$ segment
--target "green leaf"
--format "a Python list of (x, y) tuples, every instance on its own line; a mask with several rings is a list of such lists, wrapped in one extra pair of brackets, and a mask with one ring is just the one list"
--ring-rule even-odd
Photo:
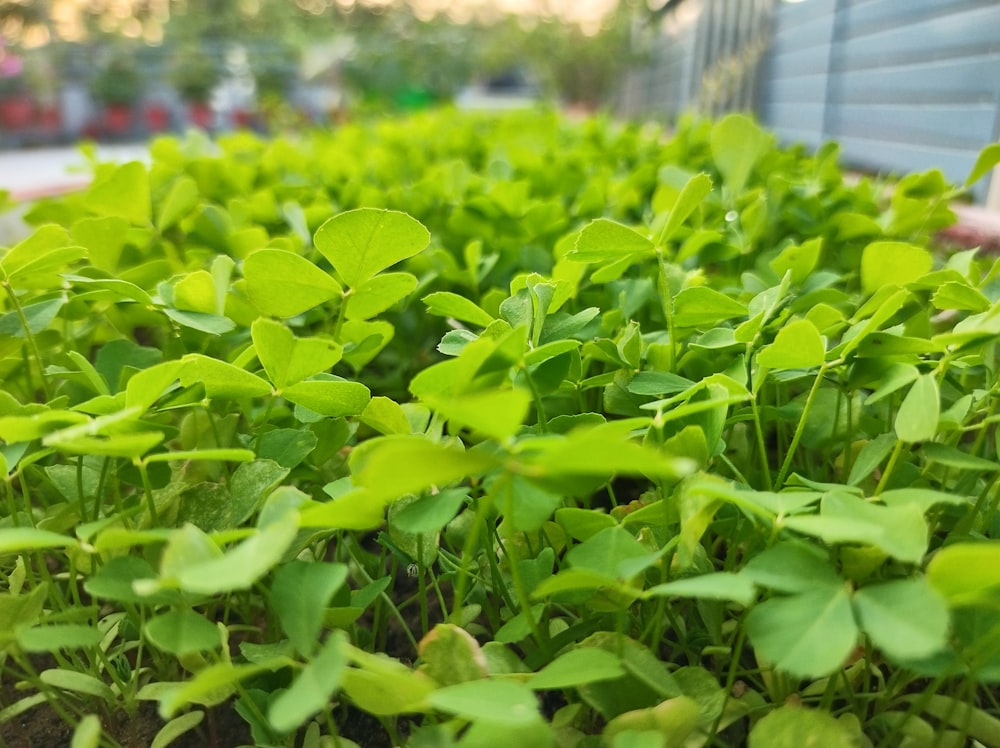
[(314, 237), (315, 246), (331, 263), (342, 279), (352, 288), (357, 288), (381, 271), (422, 251), (430, 242), (430, 234), (422, 224), (407, 214), (395, 211), (360, 208), (332, 217), (320, 226)]
[(880, 373), (879, 385), (864, 401), (865, 406), (872, 405), (916, 380), (921, 375), (917, 367), (910, 364), (894, 362)]
[(444, 397), (429, 396), (424, 398), (429, 407), (436, 411), (454, 424), (502, 441), (513, 435), (521, 426), (527, 416), (532, 397), (523, 389), (495, 389), (493, 390), (458, 396)]
[[(223, 554), (215, 557), (180, 557), (179, 553), (174, 554), (175, 561), (170, 566), (169, 570), (160, 569), (168, 583), (175, 583), (184, 591), (197, 594), (211, 595), (249, 588), (280, 561), (293, 541), (298, 528), (294, 517), (289, 516), (283, 522), (276, 522), (259, 531)], [(167, 550), (175, 541), (171, 540)]]
[(664, 662), (643, 645), (623, 635), (607, 631), (603, 631), (592, 635), (578, 645), (580, 649), (590, 648), (596, 651), (602, 650), (615, 655), (628, 674), (623, 678), (582, 684), (577, 687), (580, 696), (605, 719), (609, 720), (627, 711), (651, 707), (682, 694), (681, 687)]
[(983, 312), (989, 309), (991, 305), (990, 300), (977, 289), (972, 287), (965, 283), (960, 283), (953, 281), (948, 281), (937, 288), (931, 298), (931, 302), (937, 309), (950, 309), (977, 312)]
[(346, 298), (347, 309), (345, 315), (347, 320), (362, 320), (371, 318), (388, 309), (412, 292), (418, 284), (418, 279), (410, 273), (383, 273), (372, 278), (353, 290)]
[(948, 642), (950, 618), (945, 599), (923, 578), (912, 578), (866, 586), (855, 593), (854, 604), (861, 627), (871, 639), (891, 660), (903, 662), (930, 657), (945, 647)]
[(901, 442), (910, 443), (933, 440), (937, 432), (940, 416), (940, 396), (937, 380), (932, 372), (918, 377), (901, 403), (894, 422), (894, 431)]
[(985, 459), (958, 448), (935, 442), (929, 442), (922, 445), (920, 452), (929, 461), (964, 471), (985, 472), (1000, 470), (1000, 464), (994, 461)]
[(173, 719), (166, 723), (157, 733), (150, 744), (150, 748), (166, 748), (184, 734), (198, 726), (203, 720), (206, 712), (199, 710), (194, 710)]
[(749, 613), (746, 620), (746, 631), (759, 659), (781, 671), (802, 678), (816, 678), (828, 675), (842, 666), (854, 647), (858, 635), (847, 587), (838, 586), (824, 586), (790, 596), (775, 597), (758, 604)]
[(627, 562), (648, 556), (650, 550), (642, 545), (633, 535), (623, 528), (616, 526), (602, 530), (585, 541), (573, 547), (566, 555), (566, 561), (574, 568), (622, 577), (631, 575), (626, 573)]
[(366, 488), (374, 498), (394, 499), (409, 493), (415, 493), (435, 485), (443, 486), (468, 476), (481, 474), (495, 465), (495, 459), (489, 455), (435, 443), (422, 436), (396, 435), (371, 440), (365, 443), (364, 449), (355, 449), (351, 456), (352, 477), (355, 484)]
[(628, 391), (634, 394), (648, 396), (657, 396), (674, 394), (686, 391), (696, 384), (690, 380), (670, 372), (646, 370), (636, 374), (629, 383), (627, 387)]
[(278, 568), (270, 584), (270, 598), (271, 608), (277, 616), (283, 630), (297, 651), (305, 658), (311, 657), (319, 642), (325, 609), (334, 595), (343, 585), (347, 578), (348, 569), (345, 565), (325, 562), (307, 562), (294, 560)]
[(455, 624), (437, 624), (419, 643), (418, 652), (422, 664), (420, 669), (441, 686), (448, 686), (485, 678), (488, 674), (488, 664), (485, 656), (476, 639), (466, 631)]
[(733, 195), (739, 194), (744, 188), (755, 165), (769, 146), (769, 138), (747, 115), (737, 114), (730, 114), (715, 123), (710, 134), (710, 144), (712, 156), (727, 188)]
[(412, 429), (409, 421), (402, 407), (395, 401), (383, 396), (376, 396), (371, 399), (359, 417), (362, 423), (383, 434), (409, 434)]
[(272, 393), (272, 387), (266, 380), (227, 362), (199, 354), (188, 354), (182, 360), (184, 364), (179, 373), (179, 378), (182, 386), (189, 387), (199, 384), (204, 385), (208, 398), (236, 399), (268, 396)]
[(719, 572), (684, 578), (671, 582), (653, 586), (645, 591), (648, 597), (689, 597), (699, 599), (708, 599), (732, 601), (748, 607), (756, 597), (756, 587), (749, 577), (728, 572)]
[(429, 294), (422, 299), (426, 306), (429, 313), (439, 316), (449, 317), (481, 327), (487, 327), (494, 322), (494, 318), (480, 307), (467, 298), (451, 292), (442, 291)]
[(384, 655), (372, 654), (353, 647), (348, 647), (349, 656), (359, 667), (347, 669), (343, 677), (343, 688), (353, 702), (362, 709), (372, 714), (389, 716), (412, 711), (425, 711), (427, 706), (426, 698), (435, 688), (434, 682), (423, 673), (413, 671), (399, 662)]
[(90, 674), (62, 669), (50, 669), (42, 671), (39, 675), (41, 682), (51, 687), (99, 699), (110, 705), (116, 703), (117, 697), (114, 692), (107, 684)]
[(53, 624), (15, 629), (15, 637), (18, 645), (22, 651), (31, 653), (52, 652), (70, 649), (89, 649), (98, 645), (101, 641), (104, 635), (101, 631), (94, 627), (76, 624)]
[(468, 499), (468, 489), (447, 489), (435, 494), (428, 494), (409, 504), (393, 515), (392, 521), (394, 525), (404, 532), (415, 534), (435, 532), (444, 528), (457, 514)]
[(192, 212), (197, 205), (200, 197), (197, 183), (189, 177), (183, 176), (175, 180), (165, 198), (156, 205), (157, 211), (156, 227), (158, 231), (163, 232), (175, 225), (183, 218)]
[(122, 250), (127, 240), (128, 223), (125, 219), (115, 216), (83, 218), (74, 222), (71, 228), (73, 242), (86, 248), (89, 261), (95, 267), (108, 273), (117, 273)]
[(174, 304), (178, 310), (195, 312), (212, 315), (219, 314), (221, 310), (217, 309), (217, 303), (215, 282), (211, 274), (205, 270), (196, 270), (180, 278), (173, 286)]
[(73, 732), (70, 748), (99, 748), (102, 731), (100, 718), (94, 714), (86, 714), (77, 724)]
[(75, 546), (76, 542), (73, 538), (57, 533), (45, 530), (25, 527), (15, 528), (0, 528), (0, 555), (3, 555), (55, 548), (64, 548)]
[(240, 665), (225, 661), (210, 665), (198, 671), (194, 678), (189, 681), (164, 689), (160, 697), (159, 713), (162, 718), (169, 719), (181, 709), (190, 704), (213, 706), (225, 700), (233, 691), (235, 685), (254, 676), (286, 666), (291, 662), (285, 657), (277, 657), (260, 663)]
[(598, 219), (585, 226), (578, 236), (574, 248), (567, 254), (567, 258), (582, 262), (589, 262), (625, 259), (633, 255), (642, 254), (652, 254), (656, 247), (649, 238), (626, 226), (607, 219)]
[(513, 681), (493, 680), (474, 680), (434, 690), (426, 699), (433, 708), (471, 720), (483, 720), (516, 726), (529, 724), (541, 719), (536, 698), (529, 688)]
[(206, 617), (191, 610), (174, 610), (154, 617), (148, 620), (144, 628), (144, 634), (148, 641), (163, 652), (179, 656), (218, 649), (222, 646), (222, 639), (218, 627)]
[(15, 311), (9, 312), (0, 316), (0, 341), (4, 338), (26, 338), (25, 325), (32, 335), (37, 335), (47, 329), (65, 305), (67, 300), (64, 294), (51, 299), (26, 305), (22, 307), (23, 318)]
[(258, 357), (272, 383), (278, 388), (283, 388), (331, 368), (342, 358), (342, 349), (339, 344), (331, 340), (316, 337), (298, 338), (283, 324), (260, 317), (251, 324), (251, 334)]
[(802, 284), (807, 280), (819, 261), (822, 249), (822, 238), (818, 237), (804, 242), (800, 245), (791, 245), (782, 250), (780, 254), (769, 263), (771, 268), (779, 277), (783, 277), (787, 271), (791, 273), (791, 283)]
[(1000, 143), (995, 143), (984, 147), (978, 156), (976, 161), (969, 175), (964, 184), (967, 188), (971, 186), (995, 167), (1000, 161)]
[(146, 168), (141, 162), (134, 161), (125, 164), (109, 172), (94, 183), (83, 198), (83, 204), (90, 210), (102, 216), (117, 216), (125, 219), (135, 226), (146, 226), (150, 224), (152, 212), (149, 180)]
[(0, 278), (5, 278), (16, 288), (28, 287), (55, 288), (59, 285), (59, 273), (65, 270), (69, 265), (86, 256), (87, 252), (85, 248), (78, 246), (72, 246), (70, 238), (65, 229), (54, 225), (41, 227), (6, 252), (0, 259)]
[(712, 186), (711, 178), (706, 174), (699, 174), (690, 178), (685, 184), (673, 205), (670, 209), (666, 220), (655, 241), (657, 246), (663, 246), (675, 236), (685, 221), (702, 203), (711, 190)]
[(1000, 585), (1000, 542), (983, 542), (979, 543), (957, 543), (947, 546), (936, 552), (927, 567), (926, 573), (929, 583), (946, 598), (950, 606), (954, 607), (992, 603), (996, 599), (997, 589)]
[(328, 417), (338, 417), (358, 415), (363, 412), (371, 397), (369, 389), (361, 383), (343, 380), (311, 380), (299, 382), (283, 388), (280, 393), (285, 399)]
[(922, 512), (926, 512), (932, 508), (939, 505), (966, 506), (970, 503), (966, 497), (951, 493), (921, 488), (903, 488), (884, 491), (878, 497), (886, 506), (916, 505)]
[(505, 472), (487, 482), (487, 490), (494, 503), (514, 529), (526, 532), (538, 531), (564, 501), (562, 496), (539, 487), (520, 475)]
[(857, 744), (852, 734), (844, 724), (833, 717), (829, 712), (797, 706), (780, 706), (762, 718), (751, 731), (748, 744), (749, 748), (803, 748), (807, 746), (813, 746), (825, 748), (856, 748)]
[(243, 274), (246, 281), (247, 294), (254, 305), (265, 314), (282, 318), (293, 317), (341, 295), (342, 291), (339, 283), (331, 276), (306, 259), (289, 251), (274, 249), (260, 249), (247, 257), (243, 264)]
[[(531, 444), (539, 451), (520, 455), (519, 461), (524, 463), (525, 476), (542, 478), (574, 475), (581, 476), (610, 476), (616, 474), (640, 474), (672, 480), (678, 479), (694, 470), (695, 466), (690, 460), (665, 455), (630, 440), (628, 435), (635, 423), (627, 421), (617, 421), (593, 426), (574, 429), (562, 438), (551, 438)], [(646, 419), (635, 419), (645, 423)]]
[(627, 672), (617, 656), (604, 650), (591, 647), (572, 649), (559, 656), (531, 677), (527, 683), (533, 690), (547, 690), (572, 688), (582, 684), (616, 679), (625, 676)]
[(898, 560), (910, 563), (919, 563), (926, 552), (928, 544), (928, 530), (921, 506), (913, 504), (903, 504), (896, 506), (882, 506), (870, 503), (856, 496), (839, 492), (832, 492), (825, 495), (821, 503), (820, 515), (798, 516), (786, 518), (784, 526), (802, 533), (818, 537), (828, 543), (862, 543), (877, 547)]
[(817, 586), (835, 586), (841, 581), (832, 564), (826, 551), (814, 544), (803, 541), (784, 541), (777, 544), (750, 559), (739, 574), (748, 578), (756, 584), (781, 592), (791, 593), (808, 591)]
[(847, 483), (852, 486), (856, 486), (871, 474), (887, 458), (894, 448), (897, 442), (894, 434), (881, 434), (864, 445), (858, 454), (852, 467)]
[(862, 252), (860, 269), (862, 289), (866, 294), (871, 294), (887, 286), (903, 286), (924, 276), (931, 270), (933, 263), (932, 256), (928, 250), (919, 246), (902, 242), (880, 241), (868, 244)]
[(681, 291), (673, 298), (673, 322), (676, 327), (683, 328), (689, 327), (702, 328), (713, 326), (722, 321), (736, 317), (741, 317), (747, 314), (747, 306), (738, 301), (706, 286), (694, 286)]
[(275, 729), (283, 733), (292, 731), (304, 723), (314, 714), (328, 708), (331, 697), (340, 687), (347, 664), (346, 644), (347, 636), (345, 632), (337, 631), (330, 636), (319, 653), (314, 656), (293, 681), (290, 687), (275, 698), (268, 710), (268, 720)]
[(288, 469), (296, 467), (315, 449), (318, 443), (318, 437), (312, 431), (301, 429), (282, 428), (265, 432), (259, 437), (257, 445), (257, 457), (273, 461)]
[(770, 369), (791, 369), (810, 368), (821, 365), (825, 358), (826, 351), (821, 335), (813, 323), (805, 319), (791, 322), (780, 329), (773, 343), (764, 347), (757, 355), (757, 364)]

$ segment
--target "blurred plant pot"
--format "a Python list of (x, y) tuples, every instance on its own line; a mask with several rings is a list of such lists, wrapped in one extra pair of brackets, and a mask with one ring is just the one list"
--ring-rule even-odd
[(0, 99), (0, 124), (4, 130), (15, 131), (28, 129), (32, 124), (34, 116), (34, 105), (30, 97), (26, 95), (16, 95)]
[(132, 130), (133, 114), (131, 106), (123, 104), (107, 104), (105, 107), (103, 120), (104, 130), (107, 135), (119, 137), (127, 135)]
[(211, 107), (207, 104), (203, 102), (190, 102), (188, 105), (188, 115), (190, 123), (194, 126), (206, 130), (211, 129), (213, 122), (213, 113)]
[(254, 127), (256, 118), (254, 113), (248, 109), (238, 108), (233, 113), (233, 124), (238, 129), (250, 129)]
[(153, 103), (146, 106), (144, 114), (146, 128), (151, 132), (157, 133), (165, 131), (169, 128), (170, 120), (170, 114), (168, 108), (164, 105), (160, 103)]

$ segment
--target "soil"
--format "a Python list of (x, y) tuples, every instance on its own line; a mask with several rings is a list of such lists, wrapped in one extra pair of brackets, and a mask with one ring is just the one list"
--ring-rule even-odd
[[(73, 728), (60, 718), (50, 706), (43, 704), (30, 710), (11, 722), (0, 726), (0, 746), (7, 748), (68, 748), (71, 744)], [(232, 748), (253, 743), (247, 725), (231, 706), (225, 705), (210, 711), (200, 725), (170, 744), (176, 748)], [(164, 723), (158, 716), (155, 702), (149, 702), (142, 705), (133, 721), (124, 711), (104, 719), (102, 727), (105, 733), (126, 748), (147, 748)]]

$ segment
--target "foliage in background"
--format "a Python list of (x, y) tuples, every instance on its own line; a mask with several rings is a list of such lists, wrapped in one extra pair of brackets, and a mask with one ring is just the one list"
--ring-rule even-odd
[[(952, 189), (937, 170), (905, 177), (886, 192), (869, 180), (846, 184), (832, 144), (814, 155), (783, 149), (746, 117), (682, 122), (674, 133), (593, 119), (572, 125), (549, 113), (483, 119), (446, 112), (267, 142), (248, 135), (152, 143), (152, 164), (99, 165), (88, 191), (36, 204), (26, 214), (38, 230), (0, 256), (0, 313), (1, 642), (4, 679), (20, 683), (14, 700), (0, 706), (0, 725), (46, 707), (75, 726), (75, 746), (127, 741), (113, 726), (152, 701), (165, 722), (154, 745), (166, 745), (220, 710), (236, 709), (259, 746), (336, 745), (371, 714), (388, 744), (491, 746), (499, 735), (535, 746), (919, 746), (1000, 745), (1000, 652), (997, 404), (1000, 262), (972, 251), (941, 257), (929, 244), (951, 220)], [(999, 158), (995, 147), (985, 151), (970, 184)]]

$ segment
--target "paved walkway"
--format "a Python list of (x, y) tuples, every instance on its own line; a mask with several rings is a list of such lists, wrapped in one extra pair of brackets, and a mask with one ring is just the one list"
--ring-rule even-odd
[[(9, 191), (15, 200), (28, 200), (85, 186), (89, 180), (89, 169), (86, 158), (77, 148), (67, 147), (0, 151), (0, 190)], [(140, 144), (98, 145), (98, 160), (122, 162), (147, 158), (146, 146)]]

